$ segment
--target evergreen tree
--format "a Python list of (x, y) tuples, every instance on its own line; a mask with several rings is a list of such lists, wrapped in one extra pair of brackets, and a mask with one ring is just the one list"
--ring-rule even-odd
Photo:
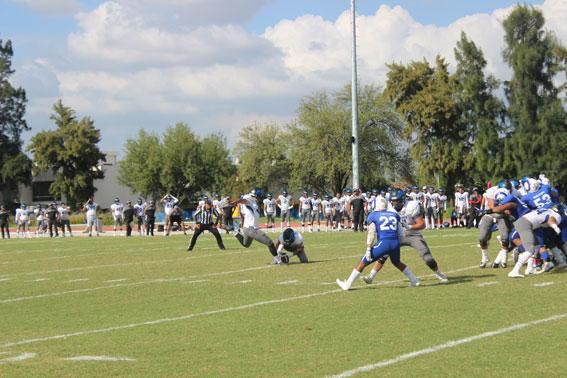
[(412, 62), (407, 66), (400, 64), (387, 65), (390, 69), (387, 75), (387, 86), (383, 94), (393, 102), (396, 110), (405, 122), (404, 134), (410, 144), (412, 158), (417, 162), (421, 180), (431, 183), (433, 177), (438, 177), (441, 185), (450, 188), (457, 182), (467, 177), (472, 162), (467, 158), (470, 151), (469, 134), (458, 121), (459, 110), (454, 97), (454, 78), (448, 74), (448, 65), (442, 58), (437, 57), (436, 66), (432, 68), (426, 60), (419, 62)]
[(32, 152), (35, 165), (34, 170), (38, 173), (50, 170), (55, 174), (55, 180), (50, 187), (50, 193), (54, 195), (65, 195), (69, 204), (74, 207), (79, 206), (97, 191), (94, 185), (94, 180), (104, 178), (104, 173), (99, 165), (100, 161), (105, 161), (105, 156), (96, 145), (100, 142), (100, 131), (94, 127), (94, 122), (88, 117), (84, 117), (80, 121), (76, 120), (75, 113), (72, 109), (63, 105), (60, 99), (53, 107), (54, 113), (50, 117), (55, 123), (58, 129), (51, 131), (42, 131), (34, 136), (28, 149)]
[(455, 82), (455, 95), (458, 111), (457, 128), (461, 131), (468, 149), (472, 152), (470, 158), (474, 162), (469, 173), (469, 181), (463, 183), (483, 185), (488, 181), (499, 179), (506, 175), (503, 168), (504, 141), (502, 140), (505, 131), (503, 126), (505, 114), (504, 104), (492, 93), (497, 89), (499, 84), (495, 78), (491, 76), (485, 77), (483, 72), (487, 64), (482, 51), (473, 41), (469, 40), (463, 31), (454, 51), (457, 63), (457, 69), (454, 76)]
[(551, 179), (553, 184), (561, 188), (567, 188), (566, 172), (567, 162), (562, 156), (567, 146), (566, 133), (567, 129), (565, 110), (559, 99), (560, 89), (553, 83), (557, 73), (565, 69), (561, 53), (564, 49), (559, 43), (553, 34), (544, 30), (545, 20), (542, 12), (531, 6), (518, 5), (503, 22), (506, 46), (503, 52), (504, 59), (513, 70), (513, 78), (505, 84), (506, 94), (509, 105), (508, 113), (513, 132), (504, 167), (518, 176), (531, 173), (544, 173)]
[(4, 44), (0, 38), (0, 168), (0, 190), (4, 189), (7, 185), (9, 190), (17, 190), (16, 182), (20, 182), (29, 184), (31, 181), (31, 160), (21, 151), (22, 145), (21, 135), (23, 131), (30, 130), (24, 118), (25, 112), (25, 107), (27, 102), (25, 90), (20, 87), (15, 89), (10, 83), (9, 78), (14, 72), (11, 67), (11, 60), (13, 55), (12, 44), (8, 39)]

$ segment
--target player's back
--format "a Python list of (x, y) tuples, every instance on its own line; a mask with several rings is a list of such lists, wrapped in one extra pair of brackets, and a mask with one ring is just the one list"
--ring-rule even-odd
[(551, 186), (547, 185), (543, 185), (537, 192), (533, 193), (529, 193), (522, 196), (522, 200), (532, 208), (548, 208), (553, 205), (552, 190)]
[(368, 224), (372, 223), (376, 223), (376, 231), (378, 236), (378, 240), (385, 239), (398, 239), (398, 224), (400, 221), (400, 216), (396, 212), (390, 211), (378, 211), (369, 214), (367, 222)]

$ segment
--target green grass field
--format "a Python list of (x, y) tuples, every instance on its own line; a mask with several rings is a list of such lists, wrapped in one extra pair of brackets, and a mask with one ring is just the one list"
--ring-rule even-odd
[[(365, 234), (346, 232), (304, 234), (310, 264), (299, 264), (295, 258), (289, 266), (273, 266), (267, 248), (255, 242), (249, 249), (242, 248), (233, 236), (223, 235), (227, 251), (219, 251), (212, 235), (201, 235), (193, 252), (185, 251), (189, 238), (180, 236), (145, 238), (120, 237), (2, 240), (0, 246), (0, 377), (112, 377), (201, 376), (212, 377), (320, 377), (336, 375), (372, 364), (370, 371), (351, 374), (363, 376), (486, 376), (564, 376), (567, 369), (567, 272), (560, 271), (519, 279), (508, 279), (506, 269), (479, 269), (478, 232), (458, 229), (424, 232), (433, 254), (450, 281), (441, 285), (413, 250), (403, 248), (402, 259), (422, 281), (422, 287), (410, 288), (404, 275), (388, 263), (370, 286), (358, 280), (353, 291), (344, 292), (334, 283), (336, 278), (346, 279), (365, 250)], [(110, 357), (116, 360), (84, 360), (85, 356)], [(491, 258), (495, 258), (497, 246), (490, 246)]]

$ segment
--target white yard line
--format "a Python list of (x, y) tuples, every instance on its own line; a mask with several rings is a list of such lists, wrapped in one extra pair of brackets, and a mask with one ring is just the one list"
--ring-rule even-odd
[(78, 357), (65, 358), (61, 358), (61, 360), (72, 361), (132, 361), (136, 362), (136, 359), (119, 357), (99, 356), (76, 356)]
[(478, 287), (490, 286), (491, 285), (500, 284), (500, 282), (487, 282), (483, 283), (476, 285)]
[(396, 357), (392, 359), (384, 360), (380, 362), (363, 366), (358, 368), (346, 371), (337, 375), (330, 376), (333, 378), (346, 378), (363, 372), (367, 372), (384, 367), (396, 364), (403, 361), (420, 356), (459, 346), (460, 345), (482, 339), (495, 336), (528, 327), (548, 322), (567, 318), (567, 314), (562, 314), (547, 318), (525, 323), (519, 324), (504, 328), (457, 340), (452, 341), (436, 346), (405, 354)]
[(79, 279), (75, 279), (66, 281), (68, 283), (79, 282), (86, 281), (90, 280), (87, 278), (83, 278)]
[(122, 279), (117, 279), (104, 281), (105, 283), (109, 283), (120, 282), (128, 281), (127, 277)]
[(237, 284), (245, 284), (253, 282), (253, 280), (241, 280), (243, 281), (227, 282), (226, 284), (234, 285)]
[(292, 281), (288, 281), (276, 283), (277, 285), (281, 285), (294, 284), (300, 281), (296, 280), (290, 280)]
[(38, 355), (35, 353), (26, 353), (19, 355), (19, 356), (7, 358), (0, 360), (0, 364), (2, 362), (16, 362), (32, 358), (36, 357)]
[(543, 282), (545, 283), (535, 284), (532, 286), (536, 287), (541, 287), (553, 285), (556, 283), (554, 282)]
[[(342, 288), (328, 291), (303, 295), (299, 296), (259, 302), (233, 307), (199, 313), (190, 314), (173, 318), (167, 318), (144, 322), (118, 326), (88, 331), (84, 331), (66, 334), (33, 339), (29, 339), (0, 345), (0, 348), (8, 348), (14, 346), (40, 342), (60, 339), (64, 339), (70, 337), (102, 333), (138, 327), (185, 320), (197, 317), (248, 309), (273, 304), (281, 303), (316, 297), (328, 295), (329, 294), (343, 292)], [(274, 265), (269, 265), (265, 267), (252, 268), (244, 270), (254, 270), (278, 267)], [(458, 269), (448, 273), (456, 272), (474, 268), (477, 266), (470, 267)], [(211, 275), (228, 274), (229, 272), (215, 273)], [(387, 283), (383, 282), (374, 285), (383, 285)], [(125, 286), (133, 284), (115, 285), (116, 286)], [(404, 282), (402, 281), (390, 281), (393, 282)], [(77, 292), (85, 290), (77, 290)]]
[(48, 278), (38, 278), (34, 280), (31, 280), (23, 281), (27, 283), (34, 282), (39, 282), (51, 280)]

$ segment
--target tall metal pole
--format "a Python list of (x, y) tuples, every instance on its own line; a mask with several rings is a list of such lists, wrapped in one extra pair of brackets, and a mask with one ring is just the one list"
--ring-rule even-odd
[(357, 91), (357, 65), (356, 42), (356, 31), (355, 8), (355, 0), (351, 0), (351, 13), (352, 35), (352, 109), (352, 149), (353, 171), (353, 188), (359, 188), (359, 153), (358, 130), (358, 114)]

